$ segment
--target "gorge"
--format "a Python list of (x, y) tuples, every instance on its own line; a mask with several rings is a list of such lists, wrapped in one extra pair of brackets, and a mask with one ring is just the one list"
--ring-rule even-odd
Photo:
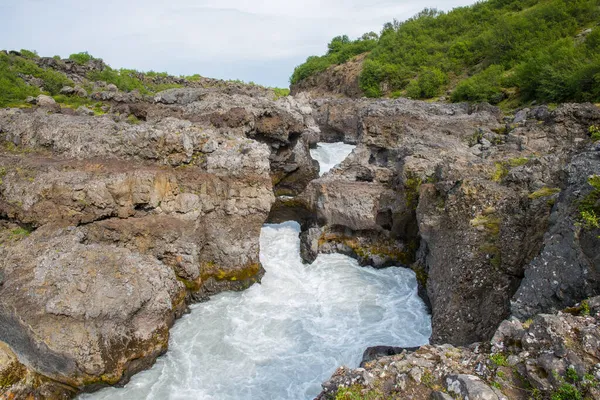
[[(270, 89), (233, 82), (136, 74), (126, 75), (148, 89), (127, 91), (112, 83), (87, 79), (108, 67), (96, 59), (83, 63), (44, 57), (29, 59), (13, 52), (0, 54), (15, 63), (29, 61), (45, 71), (55, 71), (70, 82), (59, 101), (42, 93), (24, 106), (0, 109), (0, 398), (221, 398), (390, 398), (446, 398), (451, 395), (474, 398), (551, 398), (567, 385), (591, 398), (598, 395), (600, 340), (598, 313), (600, 309), (600, 227), (587, 217), (600, 208), (600, 149), (593, 133), (600, 125), (600, 109), (592, 103), (529, 106), (510, 115), (486, 103), (447, 103), (398, 99), (280, 96)], [(377, 354), (357, 369), (362, 351), (374, 345), (397, 346), (391, 353)], [(343, 156), (331, 160), (329, 150)]]

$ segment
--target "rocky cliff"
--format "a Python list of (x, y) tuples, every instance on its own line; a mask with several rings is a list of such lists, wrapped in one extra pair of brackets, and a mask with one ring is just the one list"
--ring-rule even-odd
[[(406, 100), (340, 100), (315, 100), (315, 116), (321, 127), (323, 137), (358, 144), (353, 154), (333, 172), (311, 182), (302, 196), (306, 208), (316, 214), (316, 222), (303, 233), (303, 256), (310, 261), (319, 252), (342, 252), (358, 258), (363, 264), (412, 266), (431, 304), (433, 317), (433, 342), (463, 345), (490, 338), (500, 322), (511, 314), (511, 297), (519, 289), (512, 306), (516, 316), (526, 318), (539, 312), (554, 311), (599, 292), (595, 277), (599, 267), (596, 248), (599, 244), (597, 229), (582, 229), (578, 203), (593, 189), (587, 182), (589, 177), (600, 172), (599, 154), (590, 143), (587, 129), (600, 121), (600, 110), (592, 105), (563, 105), (552, 111), (544, 106), (520, 112), (515, 118), (506, 118), (496, 108), (485, 106), (431, 104)], [(557, 235), (567, 235), (560, 244)]]

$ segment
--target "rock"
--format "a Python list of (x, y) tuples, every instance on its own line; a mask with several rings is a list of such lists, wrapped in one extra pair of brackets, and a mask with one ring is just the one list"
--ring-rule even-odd
[(526, 122), (528, 115), (530, 111), (528, 108), (518, 111), (515, 115), (515, 117), (513, 120), (513, 124), (518, 124)]
[(430, 400), (452, 400), (453, 398), (449, 395), (443, 392), (435, 391), (434, 393), (433, 391), (430, 397)]
[(116, 91), (117, 93), (119, 89), (118, 88), (116, 85), (111, 83), (106, 86), (107, 91), (115, 93)]
[(72, 87), (68, 86), (64, 86), (60, 91), (60, 94), (64, 94), (68, 95), (73, 94), (77, 91)]
[(389, 356), (399, 354), (405, 351), (411, 352), (416, 351), (419, 347), (410, 347), (406, 348), (402, 347), (384, 346), (376, 346), (368, 348), (364, 351), (360, 365), (362, 367), (368, 362), (384, 356)]
[[(562, 390), (567, 381), (584, 398), (594, 398), (595, 374), (598, 369), (595, 355), (600, 347), (599, 315), (581, 316), (559, 313), (552, 315), (539, 315), (524, 325), (513, 319), (504, 321), (494, 335), (491, 348), (483, 343), (476, 343), (466, 347), (454, 347), (450, 345), (425, 345), (412, 352), (403, 352), (393, 355), (383, 354), (357, 369), (340, 369), (322, 387), (330, 389), (321, 393), (320, 398), (334, 399), (340, 385), (355, 385), (354, 390), (377, 393), (384, 387), (395, 387), (394, 398), (445, 399), (439, 389), (443, 387), (456, 398), (505, 400), (509, 399), (526, 400), (530, 399), (532, 387), (538, 390), (540, 398), (549, 398)], [(495, 344), (500, 336), (505, 344), (502, 352), (496, 352)], [(586, 303), (596, 307), (600, 302), (597, 298), (590, 298)], [(564, 350), (561, 356), (555, 355), (559, 349)], [(371, 378), (354, 379), (360, 375)], [(579, 378), (573, 378), (574, 372)]]
[(74, 89), (74, 93), (78, 96), (83, 98), (87, 97), (88, 94), (86, 90), (83, 88), (77, 85), (76, 85)]
[(31, 104), (37, 104), (37, 100), (36, 98), (31, 96), (27, 96), (26, 100), (25, 101), (26, 103)]
[(579, 221), (579, 202), (594, 190), (588, 183), (588, 178), (593, 175), (600, 175), (600, 158), (593, 152), (579, 154), (565, 169), (566, 181), (566, 189), (562, 191), (550, 217), (550, 228), (544, 238), (544, 246), (539, 254), (525, 269), (525, 276), (511, 302), (512, 313), (519, 318), (524, 319), (541, 312), (552, 312), (572, 305), (590, 296), (600, 294), (600, 279), (597, 273), (600, 269), (600, 256), (596, 249), (600, 246), (599, 229), (586, 230), (581, 228)]
[[(8, 258), (1, 263), (7, 278), (0, 291), (2, 298), (0, 306), (0, 335), (27, 365), (35, 366), (36, 372), (72, 387), (81, 387), (85, 384), (96, 383), (113, 384), (127, 380), (130, 374), (152, 364), (155, 358), (167, 350), (168, 330), (177, 314), (182, 312), (185, 287), (176, 280), (171, 269), (156, 260), (122, 249), (107, 246), (82, 244), (83, 235), (78, 231), (65, 232), (42, 229), (11, 248)], [(27, 253), (29, 262), (25, 263), (17, 261)], [(24, 298), (21, 293), (38, 293)], [(47, 286), (47, 282), (53, 282), (52, 290)]]
[(462, 374), (460, 375), (452, 375), (446, 378), (446, 385), (448, 391), (467, 400), (500, 400), (494, 391), (479, 378), (475, 376)]
[(81, 106), (76, 109), (77, 114), (85, 116), (91, 116), (95, 115), (94, 111), (90, 109), (85, 106)]
[(60, 111), (60, 107), (52, 97), (45, 95), (39, 95), (36, 100), (36, 104), (41, 108), (51, 111), (55, 112)]

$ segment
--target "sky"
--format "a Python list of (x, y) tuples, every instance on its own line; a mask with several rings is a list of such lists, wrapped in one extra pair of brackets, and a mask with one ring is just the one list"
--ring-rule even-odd
[(347, 34), (352, 40), (369, 31), (380, 32), (383, 24), (394, 19), (405, 20), (426, 7), (448, 11), (454, 7), (472, 4), (476, 0), (278, 0), (105, 0), (99, 1), (65, 0), (0, 0), (0, 49), (24, 49), (35, 50), (42, 56), (61, 55), (64, 59), (70, 54), (85, 51), (102, 59), (114, 68), (131, 68), (144, 71), (168, 72), (174, 75), (190, 75), (198, 73), (203, 76), (222, 79), (239, 79), (273, 87), (287, 87), (294, 68), (309, 56), (325, 54), (328, 42), (335, 36)]

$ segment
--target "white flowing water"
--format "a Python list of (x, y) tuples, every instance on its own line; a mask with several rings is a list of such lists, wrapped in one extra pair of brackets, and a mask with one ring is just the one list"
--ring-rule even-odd
[(216, 400), (311, 399), (321, 391), (321, 385), (341, 364), (356, 368), (366, 347), (377, 345), (386, 345), (412, 347), (427, 343), (430, 335), (430, 318), (423, 303), (417, 294), (417, 284), (413, 271), (400, 268), (376, 269), (359, 267), (356, 261), (343, 255), (320, 255), (312, 265), (303, 265), (299, 255), (299, 226), (295, 221), (282, 224), (264, 226), (260, 239), (262, 264), (267, 271), (262, 282), (241, 293), (223, 293), (213, 297), (210, 301), (192, 306), (192, 312), (177, 322), (172, 330), (167, 354), (159, 358), (151, 369), (138, 374), (123, 388), (108, 388), (93, 394), (82, 395), (81, 399), (120, 399), (124, 400), (147, 399), (212, 399)]
[(334, 143), (318, 143), (316, 148), (310, 150), (311, 157), (319, 162), (320, 170), (319, 174), (321, 176), (343, 161), (353, 150), (356, 146), (343, 143), (344, 142), (338, 142)]

